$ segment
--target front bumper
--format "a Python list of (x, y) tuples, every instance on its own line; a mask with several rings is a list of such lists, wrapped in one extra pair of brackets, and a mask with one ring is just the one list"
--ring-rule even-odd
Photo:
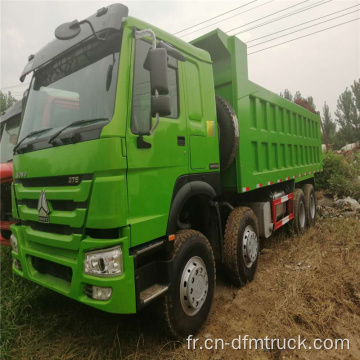
[[(123, 314), (136, 313), (136, 301), (134, 267), (133, 257), (129, 255), (130, 231), (128, 227), (123, 228), (121, 232), (121, 237), (117, 239), (95, 239), (87, 236), (80, 242), (78, 250), (72, 250), (49, 246), (44, 239), (38, 239), (38, 241), (27, 241), (25, 234), (26, 226), (20, 225), (12, 225), (11, 230), (18, 240), (18, 253), (12, 252), (13, 258), (20, 261), (22, 269), (20, 270), (13, 266), (14, 273), (27, 279), (64, 295), (85, 304), (107, 312)], [(121, 244), (123, 255), (123, 272), (120, 276), (112, 277), (97, 277), (84, 274), (84, 265), (85, 253), (89, 251), (104, 249), (112, 247)], [(85, 287), (89, 285), (112, 288), (112, 296), (108, 301), (94, 300), (85, 294)], [(46, 260), (49, 263), (54, 263), (55, 267), (60, 267), (68, 270), (68, 278), (58, 276), (52, 272), (39, 272), (34, 266), (34, 259)]]

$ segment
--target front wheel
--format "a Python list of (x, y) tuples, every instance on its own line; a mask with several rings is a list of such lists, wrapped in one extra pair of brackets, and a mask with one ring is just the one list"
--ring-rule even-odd
[(173, 338), (180, 340), (191, 334), (195, 335), (199, 330), (206, 320), (210, 312), (214, 295), (215, 283), (215, 262), (211, 246), (209, 242), (204, 235), (199, 232), (192, 230), (183, 230), (176, 234), (174, 249), (172, 254), (173, 268), (171, 286), (168, 293), (163, 299), (161, 305), (161, 311), (165, 318), (165, 323), (168, 330)]

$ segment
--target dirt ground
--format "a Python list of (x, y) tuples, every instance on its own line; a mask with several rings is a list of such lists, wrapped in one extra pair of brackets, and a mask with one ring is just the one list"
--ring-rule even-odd
[(329, 219), (318, 224), (301, 237), (292, 237), (284, 232), (275, 237), (264, 242), (258, 270), (255, 281), (240, 289), (233, 289), (220, 275), (218, 280), (215, 304), (211, 319), (199, 336), (215, 338), (219, 337), (228, 341), (241, 335), (248, 335), (252, 338), (296, 338), (300, 336), (310, 341), (316, 338), (325, 339), (347, 338), (350, 342), (350, 350), (301, 350), (297, 351), (276, 349), (272, 351), (253, 350), (234, 350), (230, 349), (205, 351), (199, 358), (204, 359), (285, 359), (289, 358), (306, 359), (360, 359), (360, 223), (357, 219), (342, 220)]
[(160, 330), (151, 308), (137, 315), (125, 316), (106, 314), (78, 303), (30, 283), (26, 283), (27, 294), (19, 295), (18, 277), (9, 284), (2, 281), (2, 292), (7, 292), (8, 300), (1, 305), (14, 310), (16, 300), (19, 310), (8, 313), (2, 308), (2, 315), (7, 318), (1, 323), (7, 327), (2, 332), (3, 359), (178, 359), (360, 359), (360, 221), (356, 218), (327, 218), (321, 220), (303, 236), (292, 236), (286, 228), (270, 239), (263, 242), (257, 273), (254, 281), (241, 289), (231, 286), (222, 270), (218, 268), (216, 295), (211, 315), (198, 337), (199, 347), (207, 339), (222, 338), (226, 343), (239, 336), (247, 335), (251, 338), (306, 338), (309, 345), (313, 339), (350, 339), (350, 350), (254, 350), (235, 350), (225, 345), (225, 349), (199, 350), (188, 350), (186, 342), (178, 343), (170, 341), (164, 332)]

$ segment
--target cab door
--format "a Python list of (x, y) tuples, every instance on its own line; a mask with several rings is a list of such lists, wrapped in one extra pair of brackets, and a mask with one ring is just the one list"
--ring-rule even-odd
[(128, 121), (126, 141), (128, 165), (127, 181), (128, 186), (129, 221), (131, 228), (131, 246), (135, 246), (165, 235), (174, 186), (178, 177), (188, 173), (188, 145), (186, 139), (186, 121), (184, 105), (183, 82), (182, 72), (184, 64), (169, 56), (168, 67), (168, 78), (171, 101), (171, 116), (161, 118), (158, 126), (152, 135), (143, 135), (143, 141), (149, 145), (139, 147), (138, 140), (140, 133), (147, 133), (156, 120), (151, 118), (150, 112), (151, 108), (150, 77), (149, 71), (144, 68), (144, 63), (151, 45), (146, 40), (134, 40), (133, 68), (131, 92), (129, 96), (132, 100), (130, 117)]

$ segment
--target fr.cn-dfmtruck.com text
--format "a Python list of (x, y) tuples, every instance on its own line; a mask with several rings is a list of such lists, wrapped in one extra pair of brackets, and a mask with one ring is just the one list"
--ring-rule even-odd
[(310, 341), (300, 336), (293, 338), (270, 338), (267, 336), (263, 338), (251, 338), (247, 335), (241, 335), (229, 341), (219, 338), (213, 338), (209, 337), (205, 339), (194, 338), (191, 334), (186, 339), (187, 348), (190, 350), (200, 349), (201, 350), (222, 350), (227, 348), (231, 348), (235, 350), (273, 350), (277, 349), (284, 350), (344, 350), (349, 350), (350, 346), (350, 341), (347, 339), (320, 339), (318, 338)]

